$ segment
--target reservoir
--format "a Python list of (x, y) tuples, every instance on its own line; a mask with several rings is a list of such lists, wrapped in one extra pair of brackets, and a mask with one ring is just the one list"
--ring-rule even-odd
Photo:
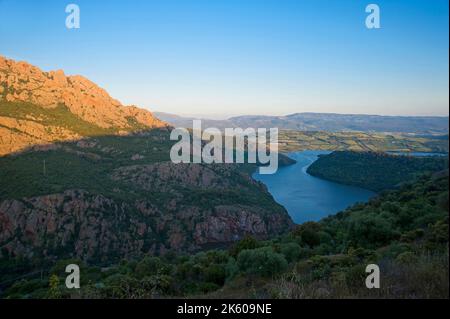
[(296, 164), (284, 167), (280, 167), (276, 173), (271, 175), (263, 175), (255, 173), (253, 178), (264, 183), (276, 201), (285, 207), (292, 219), (296, 223), (303, 223), (309, 221), (317, 221), (327, 216), (343, 210), (349, 206), (358, 202), (366, 202), (377, 193), (357, 187), (344, 185), (314, 177), (310, 175), (306, 172), (307, 167), (315, 161), (320, 154), (328, 154), (328, 151), (302, 151), (286, 154), (290, 157), (296, 160)]

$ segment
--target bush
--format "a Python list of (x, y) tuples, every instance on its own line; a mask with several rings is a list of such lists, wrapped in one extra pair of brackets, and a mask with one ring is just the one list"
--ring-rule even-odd
[(170, 293), (173, 282), (173, 278), (169, 276), (165, 275), (156, 275), (152, 276), (146, 277), (142, 279), (141, 284), (145, 291), (147, 291), (151, 293), (151, 295), (166, 295)]
[(415, 240), (420, 238), (423, 237), (424, 233), (425, 233), (423, 229), (416, 229), (407, 232), (403, 234), (402, 235), (400, 239), (403, 243), (404, 242), (410, 243), (415, 241)]
[(286, 243), (288, 244), (284, 244), (280, 247), (280, 251), (284, 256), (289, 263), (299, 260), (300, 257), (305, 254), (305, 251), (296, 243)]
[(381, 217), (373, 213), (369, 213), (363, 214), (359, 214), (352, 216), (349, 225), (349, 231), (348, 235), (351, 242), (363, 247), (369, 248), (383, 246), (399, 236), (399, 233), (394, 229), (390, 223)]
[(418, 261), (418, 257), (412, 252), (403, 252), (396, 257), (396, 261), (399, 263), (404, 264), (413, 264), (417, 262)]
[(301, 238), (301, 242), (304, 244), (308, 245), (310, 247), (314, 247), (320, 244), (320, 233), (321, 227), (319, 223), (313, 222), (307, 222), (303, 224), (299, 226), (298, 226), (296, 230), (294, 230), (293, 235)]
[(226, 275), (226, 279), (228, 280), (232, 279), (238, 274), (239, 270), (236, 260), (232, 257), (228, 260), (228, 261), (225, 267)]
[(163, 274), (168, 275), (170, 272), (169, 266), (162, 261), (159, 257), (145, 257), (139, 262), (137, 264), (135, 268), (135, 276), (139, 278), (142, 278), (148, 276), (159, 275)]
[(229, 254), (233, 257), (237, 257), (241, 251), (248, 249), (254, 249), (259, 247), (259, 244), (257, 240), (250, 236), (247, 236), (232, 246), (229, 252)]
[(433, 225), (430, 228), (431, 231), (429, 236), (428, 241), (434, 243), (439, 243), (441, 244), (448, 243), (449, 237), (449, 233), (448, 216), (445, 218), (437, 222)]
[(214, 283), (221, 286), (224, 284), (226, 276), (226, 271), (224, 265), (213, 264), (206, 268), (205, 273), (205, 281), (208, 282)]
[(365, 280), (367, 276), (367, 274), (365, 271), (365, 266), (361, 264), (348, 268), (345, 272), (345, 276), (347, 284), (350, 287), (357, 287), (355, 288), (365, 287)]
[(378, 252), (381, 258), (385, 258), (394, 259), (399, 255), (405, 252), (409, 252), (412, 250), (412, 246), (410, 244), (402, 243), (393, 243), (393, 244), (378, 250)]
[(254, 274), (264, 276), (271, 276), (275, 274), (279, 273), (283, 271), (287, 268), (287, 262), (284, 256), (280, 254), (274, 252), (272, 248), (268, 247), (264, 247), (251, 250), (244, 250), (239, 253), (237, 261), (238, 266), (240, 271), (244, 273), (250, 274)]

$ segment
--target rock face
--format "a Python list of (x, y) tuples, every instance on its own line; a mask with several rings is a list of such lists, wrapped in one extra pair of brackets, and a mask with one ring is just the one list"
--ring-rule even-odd
[(177, 208), (176, 201), (167, 203), (167, 209), (163, 211), (147, 200), (139, 200), (132, 203), (119, 202), (101, 195), (97, 195), (81, 190), (68, 190), (63, 193), (16, 200), (6, 200), (0, 203), (0, 237), (1, 255), (6, 256), (19, 256), (27, 258), (40, 257), (50, 259), (76, 257), (92, 263), (105, 263), (147, 254), (162, 254), (169, 250), (176, 251), (196, 251), (207, 245), (221, 245), (239, 240), (246, 235), (252, 235), (258, 238), (263, 238), (286, 231), (291, 224), (288, 215), (279, 212), (273, 213), (257, 207), (239, 205), (216, 206), (206, 210), (193, 206), (186, 206), (181, 210)]
[[(106, 91), (82, 76), (66, 76), (62, 70), (45, 72), (36, 67), (25, 62), (17, 62), (0, 56), (0, 156), (25, 149), (29, 145), (43, 144), (57, 141), (75, 139), (86, 134), (69, 125), (69, 121), (61, 121), (55, 125), (45, 114), (58, 111), (62, 107), (76, 119), (109, 132), (125, 132), (140, 129), (166, 128), (168, 125), (153, 116), (151, 112), (134, 106), (125, 106), (111, 97)], [(25, 111), (19, 109), (8, 113), (5, 107), (22, 108), (29, 107), (29, 104), (41, 109), (42, 114), (22, 116)]]
[(29, 120), (25, 120), (2, 116), (0, 116), (0, 156), (8, 154), (22, 150), (33, 145), (44, 145), (55, 141), (81, 139), (81, 135), (66, 128), (55, 125), (45, 125), (35, 121)]
[(167, 125), (156, 118), (148, 111), (132, 106), (124, 106), (118, 101), (110, 97), (106, 91), (87, 79), (79, 75), (71, 76), (66, 76), (62, 70), (44, 72), (38, 68), (25, 62), (16, 62), (0, 56), (0, 99), (10, 102), (29, 102), (45, 108), (54, 108), (60, 104), (64, 104), (71, 112), (87, 122), (106, 128), (116, 127), (125, 128), (130, 127), (129, 118), (133, 118), (136, 122), (149, 127), (161, 127)]

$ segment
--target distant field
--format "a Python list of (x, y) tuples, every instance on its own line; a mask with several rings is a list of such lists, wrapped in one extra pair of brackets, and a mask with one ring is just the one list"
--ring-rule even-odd
[(448, 153), (448, 136), (438, 136), (418, 137), (410, 135), (400, 134), (367, 133), (359, 132), (310, 132), (302, 131), (284, 130), (279, 133), (279, 144), (280, 150), (286, 152), (306, 150), (338, 150), (361, 151), (377, 151), (416, 152), (437, 152)]

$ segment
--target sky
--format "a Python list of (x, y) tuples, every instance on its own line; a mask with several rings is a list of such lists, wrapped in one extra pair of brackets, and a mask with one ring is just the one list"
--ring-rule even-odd
[[(299, 112), (321, 112), (393, 115), (448, 115), (449, 95), (449, 0), (183, 0), (70, 0), (0, 0), (0, 55), (17, 60), (24, 60), (45, 70), (63, 69), (66, 74), (81, 74), (95, 82), (124, 104), (132, 104), (152, 110), (185, 115), (198, 115), (215, 118), (247, 114), (282, 115)], [(367, 29), (365, 7), (374, 2), (380, 7), (381, 29)], [(80, 7), (80, 29), (67, 29), (65, 8), (71, 2)]]

